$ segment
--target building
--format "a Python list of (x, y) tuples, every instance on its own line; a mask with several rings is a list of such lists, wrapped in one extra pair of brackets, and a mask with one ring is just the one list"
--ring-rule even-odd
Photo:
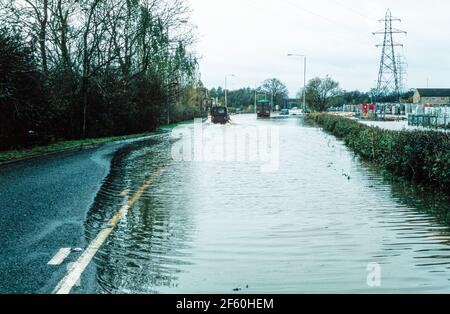
[(429, 88), (425, 89), (417, 89), (413, 97), (413, 104), (431, 105), (435, 106), (446, 105), (450, 104), (450, 89), (432, 89)]
[(405, 109), (408, 119), (410, 125), (428, 127), (441, 127), (448, 128), (450, 125), (450, 89), (417, 89), (413, 97), (413, 104), (405, 104)]

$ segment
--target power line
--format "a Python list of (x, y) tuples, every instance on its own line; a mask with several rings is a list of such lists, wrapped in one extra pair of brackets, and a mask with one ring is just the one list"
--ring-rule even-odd
[[(318, 17), (323, 20), (333, 25), (338, 25), (342, 27), (349, 28), (353, 31), (355, 29), (353, 25), (351, 26), (347, 24), (337, 21), (306, 8), (302, 7), (295, 3), (289, 0), (280, 0), (282, 1), (301, 12), (309, 14)], [(335, 30), (334, 32), (328, 34), (330, 38), (339, 39), (349, 42), (362, 44), (365, 45), (369, 43), (361, 41), (355, 39), (354, 37), (352, 38), (338, 34)]]
[(281, 0), (288, 4), (296, 8), (297, 9), (315, 16), (327, 21), (333, 24), (344, 25), (344, 24), (334, 20), (330, 18), (315, 12), (306, 8), (302, 7), (295, 3), (289, 0)]
[(328, 0), (332, 2), (333, 2), (339, 6), (365, 19), (368, 19), (369, 17), (369, 16), (365, 14), (360, 12), (360, 11), (353, 8), (344, 4), (339, 1), (335, 0)]

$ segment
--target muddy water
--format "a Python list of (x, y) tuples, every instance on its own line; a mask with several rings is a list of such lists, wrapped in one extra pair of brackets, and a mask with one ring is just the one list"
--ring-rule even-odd
[[(293, 119), (270, 121), (257, 121), (252, 115), (233, 118), (234, 125), (279, 127), (279, 170), (271, 173), (262, 173), (259, 162), (195, 162), (171, 160), (172, 139), (167, 135), (160, 135), (146, 142), (132, 145), (115, 156), (112, 170), (88, 215), (86, 226), (88, 240), (94, 237), (118, 208), (126, 202), (155, 170), (163, 166), (167, 169), (136, 203), (95, 257), (98, 293), (220, 293), (379, 292), (450, 292), (450, 229), (435, 212), (449, 211), (450, 204), (430, 196), (406, 192), (404, 187), (389, 184), (378, 174), (359, 161), (342, 143), (318, 129), (304, 125), (303, 120)], [(205, 125), (205, 129), (230, 127)], [(220, 135), (208, 141), (221, 141)]]

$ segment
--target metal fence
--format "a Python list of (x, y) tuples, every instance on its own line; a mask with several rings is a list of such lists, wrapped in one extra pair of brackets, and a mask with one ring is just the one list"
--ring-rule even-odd
[(408, 115), (408, 124), (412, 126), (417, 126), (429, 128), (450, 128), (450, 116), (444, 115), (445, 116), (429, 115)]

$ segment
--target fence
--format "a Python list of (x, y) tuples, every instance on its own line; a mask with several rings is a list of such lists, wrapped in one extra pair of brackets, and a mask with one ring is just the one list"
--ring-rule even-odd
[(450, 117), (446, 115), (442, 116), (432, 115), (409, 115), (408, 118), (408, 124), (412, 126), (418, 126), (430, 128), (450, 128)]
[(431, 128), (450, 128), (450, 107), (448, 106), (417, 105), (414, 105), (408, 115), (408, 121), (409, 125), (416, 126)]

